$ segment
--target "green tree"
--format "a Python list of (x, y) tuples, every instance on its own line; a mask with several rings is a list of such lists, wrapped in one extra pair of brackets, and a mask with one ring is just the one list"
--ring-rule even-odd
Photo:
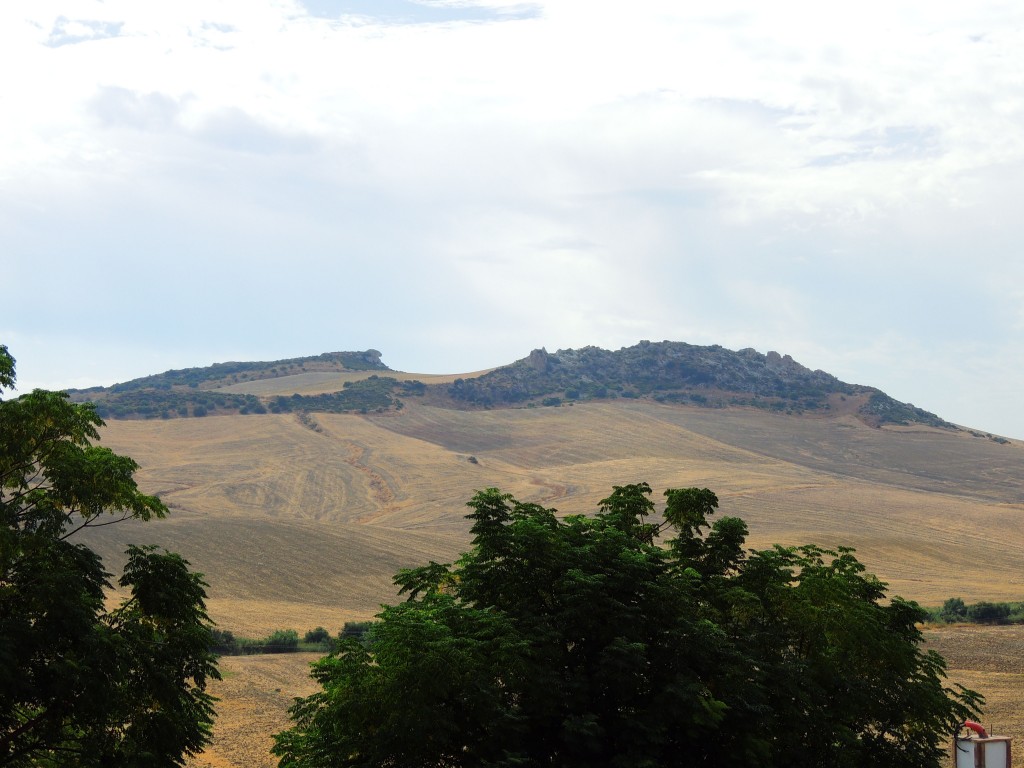
[(315, 628), (306, 632), (303, 638), (303, 642), (307, 644), (318, 643), (324, 643), (331, 640), (331, 636), (330, 632), (320, 625)]
[[(204, 601), (204, 583), (178, 555), (132, 546), (119, 585), (130, 595), (112, 611), (104, 605), (110, 577), (96, 553), (72, 539), (79, 530), (129, 519), (163, 518), (167, 510), (157, 498), (140, 493), (133, 477), (136, 463), (92, 443), (102, 422), (91, 405), (70, 403), (65, 393), (37, 390), (0, 404), (0, 766), (182, 766), (185, 755), (197, 753), (209, 738), (213, 700), (205, 691), (207, 678), (217, 677)], [(0, 391), (15, 384), (15, 360), (0, 345)]]
[(996, 624), (1005, 623), (1010, 613), (1010, 606), (1005, 603), (994, 603), (986, 601), (982, 601), (967, 607), (967, 617), (971, 622), (986, 624)]
[[(361, 766), (688, 766), (693, 764), (771, 766), (937, 766), (945, 757), (945, 743), (965, 717), (976, 714), (977, 694), (945, 686), (942, 658), (920, 648), (922, 608), (897, 598), (886, 602), (884, 588), (846, 549), (782, 548), (746, 553), (744, 522), (727, 516), (709, 524), (719, 500), (707, 489), (668, 490), (661, 523), (648, 522), (656, 508), (644, 483), (615, 488), (593, 517), (565, 516), (488, 488), (470, 501), (473, 547), (452, 566), (434, 563), (398, 573), (396, 583), (407, 600), (380, 613), (369, 646), (345, 639), (313, 671), (323, 689), (292, 707), (293, 727), (275, 737), (281, 768)], [(654, 543), (662, 533), (671, 535), (664, 547)]]
[(968, 615), (968, 609), (963, 599), (958, 597), (954, 597), (948, 599), (944, 602), (940, 612), (940, 618), (945, 622), (949, 623), (966, 620)]

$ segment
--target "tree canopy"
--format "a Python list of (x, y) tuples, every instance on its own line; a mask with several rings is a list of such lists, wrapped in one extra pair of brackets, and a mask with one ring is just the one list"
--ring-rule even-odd
[(383, 609), (366, 642), (339, 637), (338, 649), (312, 667), (322, 689), (292, 706), (293, 727), (274, 737), (281, 768), (400, 766), (629, 766), (745, 765), (750, 766), (937, 766), (945, 757), (945, 744), (965, 717), (976, 715), (980, 697), (964, 688), (947, 686), (942, 657), (921, 647), (918, 623), (926, 614), (917, 604), (885, 596), (885, 585), (865, 571), (851, 550), (805, 546), (746, 551), (744, 521), (727, 516), (709, 524), (719, 501), (710, 489), (668, 489), (664, 511), (657, 517), (647, 483), (615, 487), (594, 516), (557, 517), (555, 510), (520, 502), (492, 487), (470, 500), (473, 547), (451, 566), (436, 563), (400, 572), (395, 580), (406, 601)]
[[(131, 519), (147, 520), (165, 516), (166, 508), (156, 497), (140, 493), (135, 480), (136, 462), (95, 444), (101, 422), (92, 405), (71, 403), (65, 393), (36, 390), (15, 399), (0, 400), (0, 766), (183, 766), (185, 756), (198, 752), (208, 739), (214, 710), (205, 682), (217, 676), (205, 606), (205, 584), (179, 555), (133, 545), (118, 584), (129, 596), (110, 610), (105, 603), (111, 577), (94, 551), (72, 539), (80, 529)], [(0, 394), (15, 384), (15, 362), (5, 346), (0, 346)]]

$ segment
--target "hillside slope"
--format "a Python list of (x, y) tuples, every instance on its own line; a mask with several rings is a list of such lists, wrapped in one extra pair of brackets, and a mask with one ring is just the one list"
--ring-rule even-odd
[(114, 561), (129, 541), (158, 543), (181, 552), (208, 577), (213, 616), (223, 627), (252, 632), (323, 625), (336, 629), (347, 619), (371, 617), (381, 602), (395, 599), (390, 579), (397, 568), (453, 558), (468, 542), (465, 503), (477, 489), (493, 486), (566, 513), (592, 512), (613, 485), (646, 480), (657, 490), (690, 485), (710, 487), (721, 495), (723, 513), (747, 519), (753, 547), (810, 542), (856, 546), (862, 559), (898, 592), (933, 605), (954, 594), (968, 599), (1019, 599), (1024, 593), (1019, 565), (1024, 557), (1024, 447), (928, 426), (876, 429), (851, 416), (796, 416), (748, 408), (717, 409), (626, 399), (578, 403), (570, 407), (456, 410), (428, 405), (414, 398), (401, 411), (366, 414), (271, 414), (193, 419), (111, 421), (103, 432), (104, 443), (139, 460), (142, 488), (160, 494), (173, 511), (168, 520), (137, 526), (113, 526), (90, 533), (90, 541)]
[[(647, 480), (659, 505), (664, 488), (696, 485), (717, 491), (722, 513), (746, 519), (751, 547), (808, 543), (853, 546), (868, 568), (890, 584), (890, 591), (935, 606), (947, 598), (1018, 600), (1024, 596), (1024, 445), (951, 425), (869, 388), (849, 385), (778, 355), (665, 343), (619, 350), (540, 351), (499, 370), (454, 376), (423, 376), (355, 365), (298, 363), (218, 377), (203, 368), (184, 384), (171, 379), (94, 397), (100, 404), (129, 406), (161, 393), (184, 398), (186, 415), (211, 398), (205, 418), (159, 418), (159, 411), (134, 412), (134, 418), (110, 420), (103, 431), (104, 444), (139, 461), (141, 487), (160, 495), (172, 510), (168, 520), (96, 529), (83, 536), (117, 573), (127, 543), (156, 543), (183, 554), (210, 583), (210, 613), (222, 629), (259, 637), (279, 628), (339, 630), (345, 621), (373, 617), (381, 603), (397, 600), (391, 577), (399, 568), (452, 559), (469, 543), (465, 502), (480, 488), (494, 486), (565, 513), (592, 512), (614, 485)], [(213, 689), (222, 699), (214, 744), (193, 766), (270, 765), (267, 733), (284, 726), (290, 697), (310, 692), (305, 657), (228, 658), (226, 679)], [(1020, 735), (1019, 656), (1011, 647), (996, 673), (958, 657), (962, 639), (948, 633), (931, 635), (953, 663), (954, 677), (983, 691), (992, 700), (991, 715)]]

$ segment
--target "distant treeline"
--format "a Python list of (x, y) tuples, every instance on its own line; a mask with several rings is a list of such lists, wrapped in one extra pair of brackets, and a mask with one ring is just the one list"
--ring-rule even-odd
[[(219, 655), (250, 655), (288, 653), (303, 651), (327, 653), (334, 648), (335, 638), (322, 625), (306, 632), (301, 640), (296, 629), (276, 630), (266, 637), (257, 639), (236, 637), (230, 630), (213, 629), (211, 650)], [(373, 622), (346, 622), (338, 637), (352, 637), (368, 643)]]
[(334, 413), (379, 411), (402, 408), (402, 402), (394, 395), (419, 396), (424, 394), (426, 387), (421, 381), (399, 381), (391, 377), (382, 377), (373, 374), (365, 380), (346, 382), (342, 391), (327, 394), (307, 395), (275, 396), (268, 401), (268, 409), (274, 413), (284, 413), (296, 411), (327, 413)]
[(140, 418), (144, 419), (201, 417), (224, 413), (259, 414), (267, 412), (267, 408), (259, 398), (254, 395), (222, 393), (213, 391), (144, 389), (116, 393), (94, 402), (98, 415), (105, 419), (119, 419)]
[(967, 605), (964, 600), (958, 597), (954, 597), (946, 600), (940, 608), (933, 608), (927, 609), (933, 622), (938, 623), (1013, 624), (1019, 624), (1024, 623), (1024, 602), (996, 602), (982, 601)]
[(396, 395), (419, 396), (426, 392), (426, 386), (420, 381), (399, 381), (391, 377), (382, 377), (372, 374), (368, 379), (344, 383), (344, 390), (328, 394), (308, 395), (275, 396), (265, 400), (253, 395), (191, 389), (180, 390), (150, 389), (115, 392), (95, 401), (97, 412), (103, 419), (162, 419), (200, 417), (211, 415), (310, 412), (336, 413), (381, 411), (402, 408), (402, 402)]

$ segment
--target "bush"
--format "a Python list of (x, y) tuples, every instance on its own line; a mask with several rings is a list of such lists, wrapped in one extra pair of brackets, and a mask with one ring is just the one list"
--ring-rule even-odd
[(972, 604), (967, 604), (959, 597), (946, 599), (941, 608), (928, 608), (928, 621), (943, 623), (965, 622), (981, 624), (1019, 624), (1024, 623), (1024, 602), (1000, 602), (982, 601)]
[(238, 640), (238, 653), (245, 655), (250, 655), (280, 653), (288, 653), (297, 651), (299, 647), (299, 640), (298, 633), (294, 630), (277, 630), (270, 635), (261, 639), (242, 638)]
[(331, 633), (320, 625), (314, 629), (306, 632), (304, 636), (303, 642), (308, 644), (317, 643), (322, 643), (331, 639)]
[(239, 643), (230, 630), (222, 630), (214, 628), (211, 632), (211, 651), (219, 655), (237, 655), (239, 652)]
[(275, 653), (294, 652), (298, 650), (299, 641), (298, 634), (295, 630), (277, 630), (264, 640), (267, 649), (265, 653)]
[(346, 622), (339, 636), (343, 639), (354, 639), (364, 644), (368, 643), (372, 636), (372, 630), (376, 622), (370, 621), (358, 621), (356, 622)]
[(995, 603), (983, 601), (972, 605), (967, 610), (967, 616), (970, 621), (983, 624), (1000, 624), (1005, 623), (1010, 613), (1010, 606), (1006, 603)]
[(967, 620), (968, 615), (968, 609), (962, 598), (956, 597), (945, 601), (939, 614), (940, 620), (950, 623)]

